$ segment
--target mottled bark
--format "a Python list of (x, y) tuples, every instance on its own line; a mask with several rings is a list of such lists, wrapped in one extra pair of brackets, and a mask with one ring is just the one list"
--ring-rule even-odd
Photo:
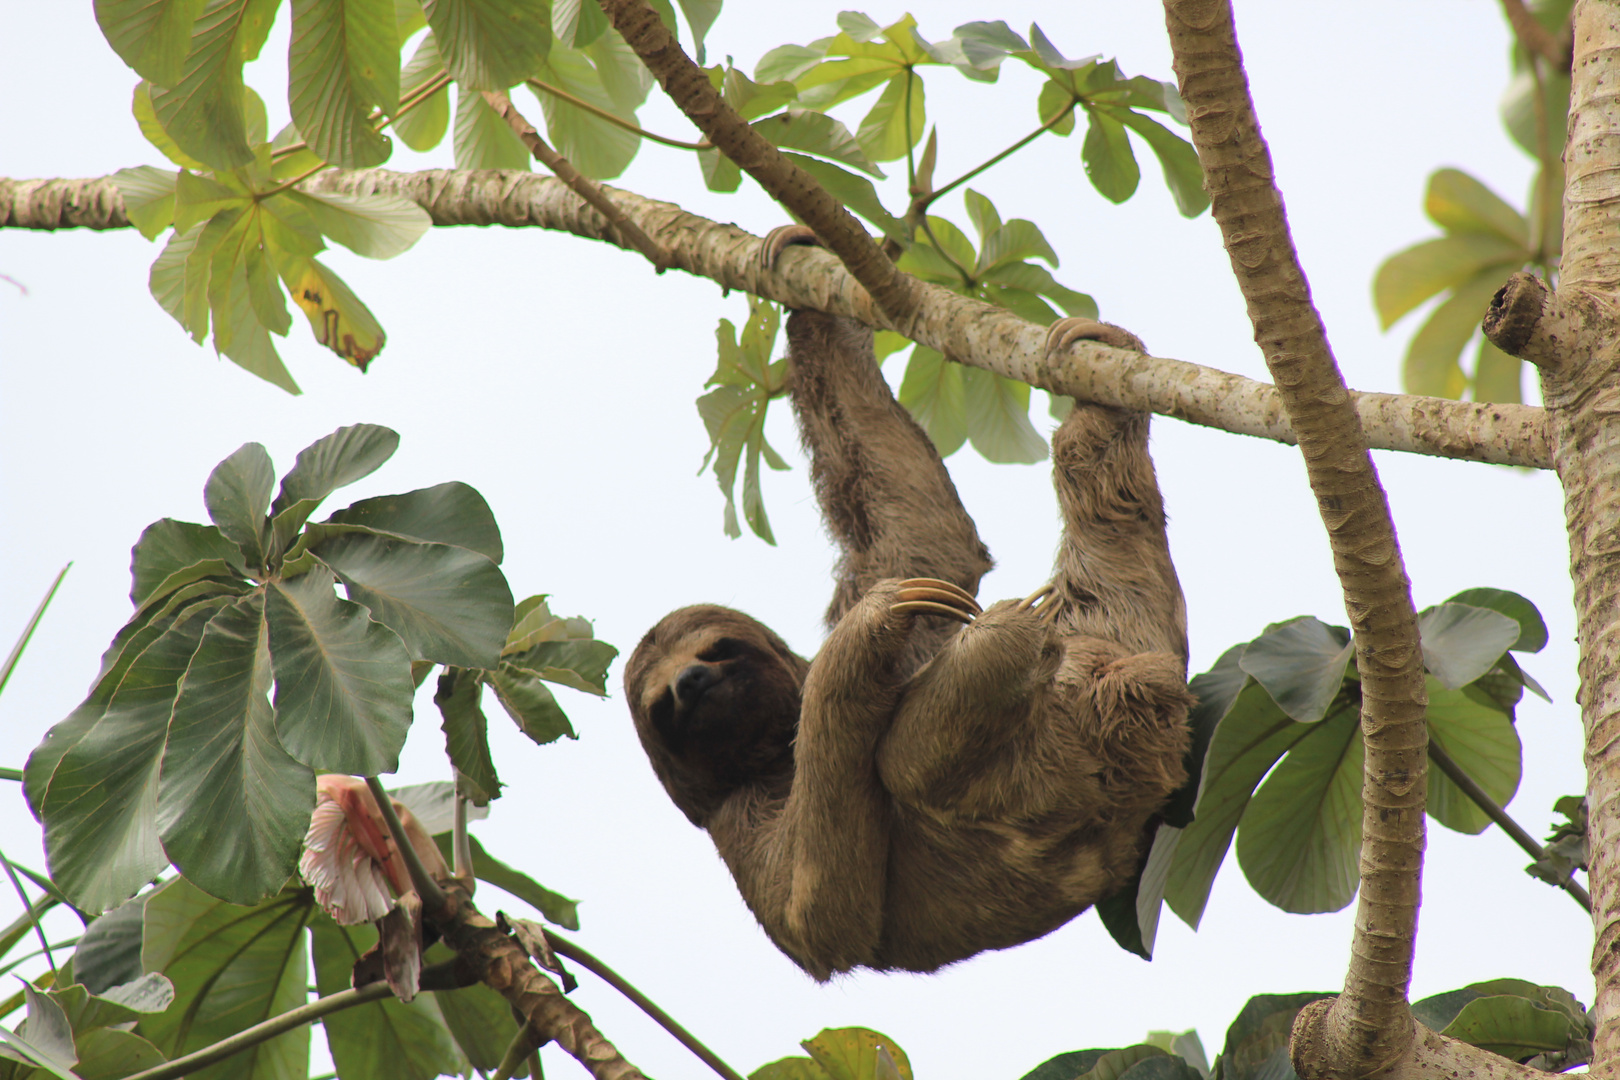
[[(924, 284), (912, 328), (916, 340), (962, 361), (1083, 400), (1171, 416), (1205, 427), (1287, 443), (1295, 441), (1276, 389), (1268, 384), (1184, 361), (1142, 355), (1083, 340), (1050, 362), (1044, 352), (1045, 330), (1001, 309)], [(601, 188), (670, 253), (673, 267), (788, 305), (849, 316), (879, 328), (895, 329), (832, 255), (804, 248), (789, 250), (770, 273), (758, 269), (758, 236), (622, 190)], [(309, 191), (388, 194), (416, 202), (439, 224), (548, 228), (633, 249), (606, 217), (589, 207), (558, 180), (526, 173), (437, 171), (399, 173), (381, 170), (325, 171), (302, 185)], [(1351, 393), (1370, 447), (1451, 458), (1541, 468), (1551, 466), (1551, 452), (1541, 409), (1522, 405), (1473, 403), (1410, 395)], [(40, 229), (130, 227), (112, 179), (19, 181), (0, 178), (0, 226)]]
[(1425, 831), (1426, 775), (1426, 692), (1415, 610), (1387, 502), (1356, 413), (1332, 353), (1292, 243), (1268, 148), (1261, 137), (1227, 0), (1165, 0), (1175, 68), (1213, 209), (1260, 346), (1297, 437), (1329, 540), (1354, 635), (1362, 692), (1361, 723), (1365, 746), (1360, 894), (1351, 959), (1343, 993), (1307, 1025), (1294, 1066), (1306, 1080), (1327, 1076), (1365, 1076), (1394, 1062), (1412, 1045), (1415, 1029), (1406, 1000), (1415, 938)]
[(756, 180), (765, 191), (809, 226), (868, 292), (890, 322), (908, 336), (919, 301), (919, 282), (896, 268), (847, 209), (727, 105), (704, 72), (685, 53), (657, 13), (643, 0), (598, 0), (613, 26), (643, 61), (668, 96), (723, 154)]
[(1495, 302), (1485, 331), (1499, 346), (1538, 364), (1553, 439), (1554, 465), (1563, 484), (1579, 642), (1580, 703), (1585, 731), (1588, 785), (1590, 877), (1595, 935), (1592, 968), (1596, 984), (1594, 1069), (1612, 1070), (1620, 1057), (1620, 623), (1620, 342), (1620, 101), (1612, 90), (1620, 81), (1620, 7), (1610, 0), (1582, 0), (1575, 9), (1573, 83), (1565, 157), (1564, 244), (1559, 285), (1553, 292), (1523, 274), (1509, 283)]

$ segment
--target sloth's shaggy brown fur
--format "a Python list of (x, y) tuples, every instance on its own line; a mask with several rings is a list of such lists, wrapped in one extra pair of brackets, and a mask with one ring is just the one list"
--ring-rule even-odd
[[(842, 548), (825, 645), (812, 663), (803, 660), (763, 623), (717, 605), (682, 608), (661, 620), (642, 640), (625, 668), (626, 693), (639, 735), (659, 778), (678, 807), (710, 834), (750, 907), (776, 945), (818, 980), (857, 967), (922, 971), (1042, 936), (1125, 884), (1140, 864), (1149, 825), (1186, 776), (1185, 612), (1166, 544), (1162, 504), (1147, 449), (1147, 416), (1099, 406), (1076, 405), (1053, 438), (1054, 477), (1065, 526), (1051, 595), (1040, 602), (998, 602), (963, 626), (928, 613), (920, 598), (955, 608), (964, 622), (977, 607), (941, 585), (899, 579), (938, 578), (972, 595), (991, 561), (932, 444), (890, 393), (873, 360), (870, 332), (848, 320), (802, 310), (788, 318), (792, 396), (827, 527)], [(1072, 319), (1065, 332), (1140, 349), (1140, 343), (1118, 328)]]

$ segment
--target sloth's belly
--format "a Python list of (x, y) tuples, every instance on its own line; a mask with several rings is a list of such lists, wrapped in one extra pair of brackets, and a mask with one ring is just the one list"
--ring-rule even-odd
[(1134, 828), (1105, 830), (1053, 820), (1035, 823), (942, 821), (936, 816), (901, 808), (895, 823), (877, 967), (929, 971), (985, 951), (1010, 947), (1047, 934), (1127, 883), (1140, 863), (1146, 819)]

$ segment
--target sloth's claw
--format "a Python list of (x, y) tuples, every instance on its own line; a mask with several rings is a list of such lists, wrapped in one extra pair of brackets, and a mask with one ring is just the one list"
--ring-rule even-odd
[(972, 595), (950, 582), (928, 578), (918, 578), (902, 581), (896, 594), (896, 602), (890, 606), (891, 613), (912, 615), (921, 614), (939, 615), (969, 624), (982, 610)]
[(819, 241), (812, 229), (802, 224), (792, 224), (775, 228), (763, 238), (759, 251), (759, 265), (762, 270), (771, 270), (785, 247), (795, 245), (819, 245)]
[(1056, 590), (1056, 583), (1048, 583), (1021, 601), (1018, 606), (1020, 610), (1026, 610), (1033, 607), (1041, 601), (1055, 594)]
[(1056, 321), (1049, 327), (1045, 348), (1047, 355), (1062, 352), (1077, 340), (1094, 340), (1111, 347), (1143, 353), (1147, 351), (1140, 339), (1130, 332), (1118, 326), (1083, 317), (1068, 317)]

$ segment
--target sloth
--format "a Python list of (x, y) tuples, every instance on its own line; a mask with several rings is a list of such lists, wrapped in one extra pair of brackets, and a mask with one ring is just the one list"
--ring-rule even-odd
[[(1186, 622), (1182, 594), (1169, 556), (1162, 502), (1147, 449), (1147, 414), (1077, 403), (1052, 438), (1054, 477), (1064, 527), (1052, 582), (1030, 596), (981, 608), (973, 597), (992, 561), (930, 440), (893, 396), (874, 361), (871, 330), (847, 318), (801, 309), (787, 319), (791, 397), (826, 526), (841, 549), (824, 645), (810, 662), (749, 614), (712, 604), (681, 608), (657, 622), (636, 647), (625, 670), (626, 697), (651, 766), (676, 806), (709, 835), (769, 939), (817, 981), (859, 967), (927, 972), (976, 954), (1040, 938), (1128, 883), (1139, 869), (1158, 813), (1187, 778)], [(1083, 318), (1054, 324), (1049, 351), (1084, 337), (1143, 352), (1128, 331)], [(767, 236), (760, 258), (767, 267), (788, 244), (814, 241), (801, 225)]]

